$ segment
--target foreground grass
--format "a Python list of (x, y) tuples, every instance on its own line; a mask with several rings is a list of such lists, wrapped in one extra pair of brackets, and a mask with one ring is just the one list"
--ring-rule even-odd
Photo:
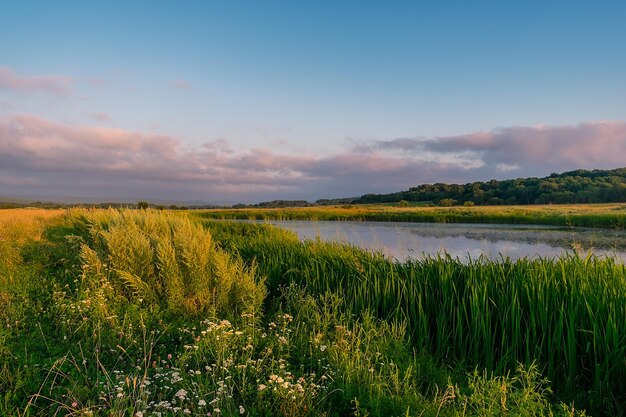
[[(22, 218), (21, 222), (2, 222), (0, 237), (11, 237), (11, 256), (0, 258), (0, 415), (153, 416), (193, 415), (308, 416), (577, 416), (585, 413), (557, 400), (545, 378), (546, 356), (533, 361), (535, 343), (546, 337), (560, 350), (563, 342), (539, 332), (527, 344), (531, 354), (514, 365), (512, 352), (506, 367), (487, 365), (480, 355), (459, 355), (459, 349), (472, 345), (498, 362), (515, 326), (526, 323), (526, 309), (557, 306), (561, 296), (541, 293), (552, 289), (537, 283), (527, 289), (526, 306), (518, 305), (522, 321), (512, 321), (506, 333), (490, 336), (499, 343), (487, 346), (475, 327), (447, 328), (452, 313), (445, 311), (463, 298), (441, 284), (455, 282), (459, 266), (444, 259), (422, 267), (439, 269), (443, 275), (412, 276), (412, 280), (433, 282), (428, 286), (410, 287), (407, 273), (390, 268), (382, 259), (350, 247), (309, 242), (300, 244), (291, 234), (265, 226), (209, 224), (210, 232), (183, 215), (150, 211), (75, 211), (49, 218)], [(608, 304), (596, 314), (600, 324), (607, 311), (615, 327), (612, 342), (596, 327), (597, 339), (590, 348), (599, 365), (591, 375), (602, 383), (619, 380), (623, 348), (618, 346), (608, 362), (601, 357), (623, 339), (622, 291), (612, 285), (624, 277), (610, 262), (604, 266), (605, 281), (593, 279), (593, 285), (579, 287), (567, 297), (583, 296), (594, 310), (602, 301)], [(614, 385), (605, 398), (597, 393), (580, 392), (606, 402), (594, 403), (599, 415), (619, 415), (621, 385)], [(577, 332), (586, 333), (587, 323), (573, 300), (558, 316), (573, 315)], [(411, 288), (422, 291), (423, 316), (413, 316), (410, 301), (417, 294), (391, 299)], [(488, 317), (483, 332), (493, 332), (499, 310), (486, 308), (500, 299), (476, 303)], [(516, 267), (533, 282), (547, 266), (530, 262)], [(497, 283), (479, 288), (490, 298), (503, 283), (492, 273)], [(572, 390), (581, 389), (588, 381), (572, 380)], [(592, 353), (574, 352), (583, 361)], [(432, 353), (430, 343), (440, 346), (441, 352)], [(417, 266), (408, 264), (395, 267), (417, 270)], [(536, 331), (551, 330), (538, 323)], [(579, 263), (581, 271), (594, 265)], [(559, 370), (572, 365), (553, 364)], [(564, 288), (572, 283), (563, 276)], [(553, 300), (542, 304), (541, 296)], [(417, 343), (422, 327), (424, 339)]]
[(558, 260), (528, 260), (497, 262), (481, 259), (465, 264), (450, 258), (441, 258), (395, 263), (381, 255), (371, 254), (347, 245), (317, 241), (300, 242), (294, 234), (270, 226), (206, 221), (207, 225), (224, 246), (248, 260), (257, 260), (259, 272), (266, 276), (269, 294), (289, 282), (305, 286), (314, 294), (334, 293), (346, 300), (346, 306), (355, 313), (368, 310), (387, 322), (405, 323), (414, 346), (425, 350), (442, 362), (455, 361), (501, 373), (514, 369), (517, 363), (537, 362), (543, 374), (552, 380), (562, 397), (584, 405), (598, 413), (609, 410), (614, 413), (626, 409), (626, 267), (611, 260), (572, 257)]
[(508, 224), (530, 224), (583, 227), (622, 228), (626, 227), (626, 204), (586, 204), (580, 205), (501, 206), (457, 207), (444, 208), (440, 207), (394, 207), (386, 205), (362, 205), (290, 208), (282, 209), (217, 209), (194, 212), (194, 214), (206, 219), (283, 220), (330, 220), (385, 221), (443, 223), (485, 223)]

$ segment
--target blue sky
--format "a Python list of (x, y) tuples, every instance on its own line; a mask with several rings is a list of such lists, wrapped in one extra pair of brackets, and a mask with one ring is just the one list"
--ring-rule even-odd
[[(499, 2), (495, 1), (387, 2), (350, 1), (332, 2), (285, 2), (22, 1), (3, 4), (0, 22), (0, 142), (0, 155), (13, 161), (0, 166), (0, 195), (49, 193), (61, 195), (247, 201), (275, 198), (318, 198), (400, 190), (423, 182), (471, 180), (545, 174), (562, 169), (617, 167), (626, 163), (614, 155), (624, 148), (626, 140), (621, 130), (626, 119), (626, 25), (626, 3), (617, 1)], [(98, 141), (107, 141), (112, 135), (134, 144), (174, 141), (162, 154), (145, 152), (134, 146), (121, 146), (106, 166), (94, 166), (93, 172), (70, 163), (78, 155), (98, 155)], [(506, 148), (518, 153), (528, 143), (543, 139), (542, 147), (558, 152), (554, 144), (570, 146), (562, 131), (572, 137), (573, 155), (555, 155), (547, 165), (541, 158), (501, 153), (493, 160), (494, 150)], [(488, 148), (473, 148), (457, 138), (487, 134), (494, 138)], [(462, 144), (443, 153), (424, 144), (434, 141)], [(400, 138), (418, 143), (410, 149), (384, 146)], [(87, 145), (71, 140), (75, 133), (94, 138)], [(512, 135), (516, 128), (531, 128), (522, 139)], [(196, 169), (177, 178), (181, 167)], [(208, 162), (197, 161), (193, 156), (203, 155)], [(597, 153), (602, 142), (607, 155)], [(69, 161), (53, 157), (68, 154)], [(158, 173), (172, 172), (169, 178)]]

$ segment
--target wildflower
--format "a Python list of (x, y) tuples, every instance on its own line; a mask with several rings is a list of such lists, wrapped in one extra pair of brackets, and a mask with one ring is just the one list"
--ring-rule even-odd
[(139, 411), (138, 410), (135, 414), (135, 417), (143, 417), (143, 412)]
[(76, 402), (74, 402), (70, 405), (74, 408), (76, 408), (78, 405), (78, 403)]
[(183, 389), (179, 389), (175, 394), (175, 396), (182, 400), (186, 398), (187, 392), (187, 391)]
[(183, 414), (191, 414), (191, 410), (187, 409), (184, 409), (183, 412)]
[(172, 358), (172, 354), (168, 354), (167, 356), (168, 360), (171, 360)]
[(204, 399), (202, 399), (198, 401), (198, 405), (202, 407), (202, 406), (206, 406), (207, 403), (206, 402)]
[(217, 414), (221, 413), (221, 410), (218, 408), (214, 408), (214, 409), (213, 411)]
[(260, 384), (258, 387), (258, 391), (262, 391), (266, 389), (267, 388), (265, 384)]
[(245, 413), (245, 409), (241, 404), (239, 407), (239, 412), (240, 414), (244, 414)]

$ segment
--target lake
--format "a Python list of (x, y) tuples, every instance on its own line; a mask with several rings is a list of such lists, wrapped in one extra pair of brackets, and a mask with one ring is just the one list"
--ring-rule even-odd
[(512, 259), (544, 257), (555, 258), (575, 251), (583, 255), (590, 251), (597, 256), (613, 256), (622, 261), (626, 262), (626, 231), (622, 230), (576, 228), (524, 225), (410, 223), (400, 222), (320, 221), (250, 221), (258, 223), (269, 223), (296, 232), (301, 239), (320, 239), (347, 242), (369, 250), (378, 250), (398, 260), (415, 259), (446, 253), (461, 260), (476, 259), (482, 255), (492, 259), (507, 257)]

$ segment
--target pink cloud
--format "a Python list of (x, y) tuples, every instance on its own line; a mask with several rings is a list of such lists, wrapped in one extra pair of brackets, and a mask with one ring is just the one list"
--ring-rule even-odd
[(512, 167), (516, 167), (532, 176), (549, 169), (556, 171), (580, 168), (597, 168), (622, 166), (626, 164), (626, 123), (617, 121), (602, 121), (569, 126), (557, 126), (541, 125), (533, 127), (515, 127), (499, 128), (489, 132), (481, 132), (457, 136), (441, 137), (424, 140), (407, 138), (382, 141), (360, 146), (360, 151), (387, 150), (398, 150), (416, 155), (425, 154), (437, 158), (455, 155), (465, 155), (466, 159), (472, 159), (490, 167), (498, 167), (504, 173)]
[(362, 195), (371, 192), (391, 192), (430, 182), (460, 182), (497, 178), (503, 175), (534, 176), (578, 168), (612, 168), (626, 164), (626, 122), (602, 122), (560, 127), (518, 127), (497, 129), (491, 132), (433, 139), (399, 139), (358, 145), (326, 156), (290, 153), (280, 149), (257, 148), (240, 150), (232, 149), (226, 140), (216, 140), (197, 147), (191, 146), (172, 136), (105, 127), (75, 126), (53, 122), (31, 115), (13, 115), (0, 120), (0, 178), (13, 178), (1, 183), (0, 192), (19, 187), (15, 179), (25, 178), (24, 187), (67, 195), (130, 195), (143, 198), (229, 199), (235, 202), (282, 198), (314, 198)]
[(247, 194), (259, 195), (263, 193), (303, 193), (309, 188), (324, 189), (339, 177), (352, 180), (401, 170), (407, 167), (410, 161), (380, 154), (366, 154), (356, 155), (349, 151), (328, 157), (287, 154), (264, 148), (235, 151), (223, 140), (211, 142), (201, 147), (186, 146), (176, 137), (103, 127), (74, 126), (52, 122), (32, 115), (14, 115), (0, 121), (0, 173), (16, 176), (26, 174), (50, 183), (50, 189), (63, 187), (71, 189), (88, 188), (86, 184), (114, 184), (121, 189), (139, 184), (145, 189), (168, 190), (175, 184), (179, 192), (194, 193), (236, 193), (243, 200)]
[(38, 92), (48, 93), (61, 96), (66, 96), (70, 94), (73, 81), (71, 78), (51, 75), (33, 76), (17, 74), (13, 69), (6, 67), (0, 67), (0, 90), (5, 90), (29, 93)]

